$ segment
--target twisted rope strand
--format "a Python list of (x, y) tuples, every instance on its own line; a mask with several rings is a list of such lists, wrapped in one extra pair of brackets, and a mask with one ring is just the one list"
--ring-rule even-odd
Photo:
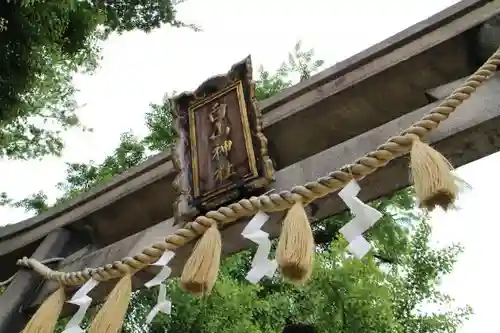
[(315, 200), (326, 196), (342, 188), (353, 179), (360, 180), (384, 166), (392, 160), (410, 151), (413, 141), (421, 138), (436, 128), (441, 122), (445, 120), (488, 79), (493, 76), (500, 64), (500, 47), (487, 61), (456, 90), (429, 113), (398, 135), (390, 138), (375, 150), (358, 159), (352, 163), (304, 185), (294, 187), (290, 190), (248, 198), (207, 213), (203, 216), (199, 216), (192, 222), (187, 223), (185, 227), (166, 237), (164, 241), (145, 248), (138, 254), (104, 266), (93, 269), (88, 268), (78, 272), (62, 272), (53, 270), (33, 259), (22, 258), (18, 264), (35, 270), (46, 278), (67, 285), (81, 285), (91, 278), (101, 281), (105, 281), (138, 271), (154, 262), (167, 250), (176, 250), (201, 235), (214, 223), (221, 225), (231, 224), (241, 218), (251, 216), (261, 210), (268, 213), (287, 210), (297, 201), (307, 204)]
[[(51, 269), (45, 265), (58, 262), (63, 260), (64, 258), (59, 257), (55, 257), (55, 258), (46, 259), (39, 262), (43, 267), (44, 271), (46, 269)], [(6, 280), (2, 281), (0, 281), (0, 287), (3, 287), (8, 285), (12, 282), (16, 275), (17, 274), (13, 274), (11, 277)], [(40, 274), (44, 276), (46, 275), (44, 274)], [(19, 262), (18, 260), (18, 264), (19, 266)]]

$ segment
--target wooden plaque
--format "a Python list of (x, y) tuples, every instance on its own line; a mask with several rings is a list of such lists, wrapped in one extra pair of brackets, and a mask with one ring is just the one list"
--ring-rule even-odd
[(234, 65), (227, 74), (210, 78), (197, 88), (195, 92), (184, 93), (171, 100), (175, 124), (179, 138), (173, 150), (174, 163), (179, 173), (174, 186), (180, 194), (174, 205), (174, 214), (177, 220), (186, 221), (198, 214), (245, 197), (263, 192), (273, 178), (274, 169), (267, 150), (267, 141), (262, 132), (261, 114), (255, 102), (251, 60), (248, 56), (242, 61)]

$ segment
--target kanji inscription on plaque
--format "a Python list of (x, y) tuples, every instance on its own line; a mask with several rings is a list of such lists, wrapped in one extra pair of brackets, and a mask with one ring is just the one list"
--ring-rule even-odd
[(180, 194), (174, 208), (176, 217), (185, 218), (195, 216), (200, 210), (213, 209), (250, 193), (257, 193), (268, 185), (272, 179), (274, 171), (271, 161), (267, 153), (267, 142), (261, 131), (261, 116), (254, 99), (254, 84), (251, 79), (251, 63), (249, 57), (232, 67), (227, 75), (214, 77), (206, 81), (194, 93), (184, 93), (172, 99), (172, 108), (179, 138), (173, 151), (174, 161), (179, 173), (175, 185)]

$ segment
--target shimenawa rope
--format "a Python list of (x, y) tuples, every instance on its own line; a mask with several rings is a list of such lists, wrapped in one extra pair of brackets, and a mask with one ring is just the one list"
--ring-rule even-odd
[[(65, 258), (56, 257), (54, 258), (47, 259), (40, 261), (40, 265), (41, 264), (45, 265), (58, 262), (63, 260)], [(4, 281), (0, 281), (0, 287), (6, 286), (12, 282), (16, 275), (17, 274), (15, 274), (11, 276), (11, 277)]]
[(164, 241), (145, 248), (140, 253), (133, 257), (128, 257), (114, 263), (93, 269), (88, 268), (78, 272), (61, 272), (53, 270), (34, 259), (23, 258), (18, 261), (18, 265), (31, 268), (49, 280), (57, 281), (64, 285), (79, 285), (84, 283), (92, 277), (99, 281), (106, 281), (132, 274), (156, 261), (166, 250), (176, 250), (201, 235), (214, 224), (223, 226), (234, 222), (243, 217), (251, 216), (261, 210), (267, 213), (288, 210), (297, 202), (307, 204), (315, 200), (326, 196), (342, 188), (353, 179), (359, 180), (379, 169), (395, 158), (409, 152), (415, 140), (419, 140), (437, 127), (440, 123), (448, 118), (464, 100), (468, 99), (477, 88), (494, 74), (500, 64), (500, 49), (498, 49), (482, 66), (448, 97), (428, 114), (398, 135), (390, 138), (375, 150), (358, 159), (352, 163), (304, 185), (295, 187), (290, 190), (243, 199), (237, 202), (210, 212), (198, 217), (192, 222), (187, 223), (185, 227), (166, 237)]

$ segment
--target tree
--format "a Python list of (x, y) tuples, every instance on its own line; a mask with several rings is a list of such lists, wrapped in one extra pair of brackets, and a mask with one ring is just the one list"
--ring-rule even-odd
[[(363, 260), (354, 259), (345, 251), (347, 242), (335, 233), (332, 241), (318, 249), (312, 280), (302, 287), (294, 287), (277, 277), (265, 280), (259, 285), (252, 285), (245, 281), (244, 277), (249, 268), (253, 251), (247, 250), (224, 260), (218, 281), (212, 294), (204, 299), (193, 297), (180, 290), (177, 279), (168, 281), (169, 296), (172, 300), (174, 309), (171, 316), (159, 315), (150, 327), (145, 327), (141, 324), (156, 300), (155, 291), (143, 290), (135, 294), (127, 319), (124, 331), (130, 333), (177, 331), (196, 332), (240, 332), (244, 333), (265, 332), (280, 332), (287, 322), (307, 322), (315, 325), (319, 332), (344, 332), (348, 333), (377, 332), (419, 333), (454, 332), (472, 311), (467, 307), (441, 312), (427, 313), (420, 311), (419, 307), (426, 302), (447, 306), (451, 299), (437, 290), (439, 277), (450, 272), (461, 248), (456, 245), (441, 249), (429, 248), (430, 227), (424, 214), (407, 213), (415, 208), (411, 195), (411, 188), (397, 192), (392, 198), (378, 200), (387, 203), (382, 209), (385, 217), (366, 235), (375, 245), (374, 254), (380, 254), (383, 259), (378, 259), (376, 255), (369, 255)], [(396, 239), (391, 239), (395, 233), (385, 235), (390, 224), (392, 228), (404, 230)], [(398, 200), (403, 197), (413, 203), (409, 206), (398, 204)], [(323, 222), (338, 223), (330, 218)], [(391, 257), (389, 253), (397, 250)]]
[(0, 1), (0, 52), (3, 56), (0, 65), (0, 157), (25, 159), (60, 154), (63, 147), (61, 133), (69, 128), (76, 127), (86, 130), (81, 125), (75, 112), (77, 108), (71, 79), (76, 72), (92, 72), (98, 64), (99, 54), (98, 42), (104, 40), (113, 32), (120, 33), (136, 29), (147, 32), (164, 24), (169, 24), (177, 27), (188, 26), (176, 20), (175, 15), (174, 2), (170, 0), (12, 0)]
[[(470, 308), (459, 308), (446, 312), (426, 313), (419, 310), (423, 303), (449, 304), (451, 298), (438, 291), (439, 278), (450, 271), (461, 249), (458, 245), (442, 249), (429, 248), (430, 228), (426, 216), (417, 209), (412, 194), (412, 188), (395, 192), (390, 198), (383, 198), (370, 203), (385, 215), (366, 235), (374, 246), (372, 253), (362, 260), (353, 259), (346, 251), (346, 243), (337, 231), (351, 218), (346, 212), (314, 224), (314, 235), (318, 246), (314, 273), (310, 282), (302, 287), (296, 287), (284, 281), (278, 276), (256, 285), (249, 284), (245, 279), (253, 253), (252, 249), (244, 251), (222, 261), (219, 278), (212, 294), (205, 298), (196, 298), (180, 290), (177, 279), (168, 280), (168, 292), (174, 308), (171, 316), (159, 315), (149, 328), (143, 325), (144, 317), (156, 302), (156, 289), (135, 292), (122, 333), (199, 332), (230, 333), (280, 332), (287, 322), (306, 322), (314, 324), (320, 332), (360, 333), (365, 332), (423, 333), (454, 332), (470, 313)], [(141, 140), (130, 133), (124, 133), (117, 149), (101, 163), (69, 164), (66, 179), (59, 185), (66, 193), (57, 202), (65, 200), (141, 162), (149, 155), (170, 147), (176, 134), (172, 131), (169, 104), (153, 105), (145, 120), (151, 133)], [(321, 61), (313, 61), (313, 51), (302, 52), (299, 45), (274, 75), (260, 67), (256, 93), (257, 98), (264, 99), (291, 85), (294, 76), (304, 80), (321, 65)], [(49, 207), (41, 192), (29, 199), (15, 204), (40, 211)]]

